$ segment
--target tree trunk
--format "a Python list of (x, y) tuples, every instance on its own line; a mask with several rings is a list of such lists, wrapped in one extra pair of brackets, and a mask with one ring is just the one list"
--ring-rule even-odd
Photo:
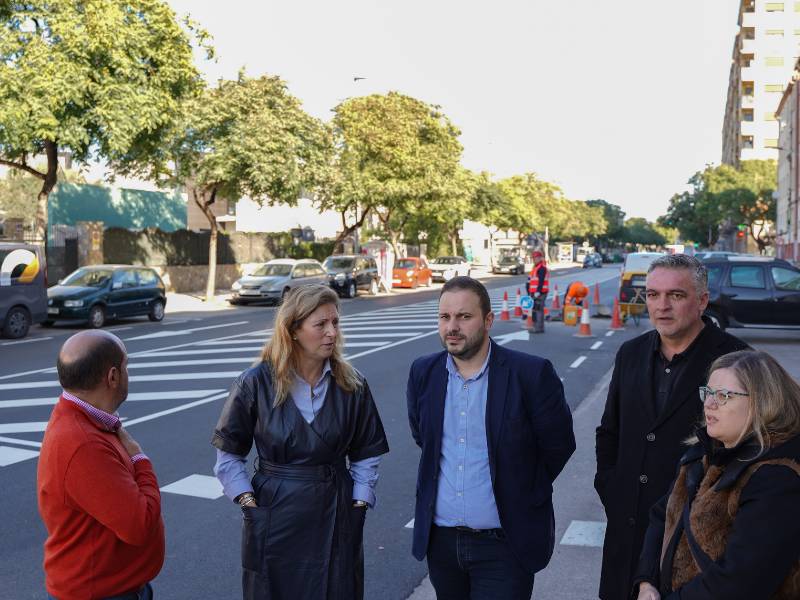
[(346, 218), (347, 209), (340, 211), (342, 223), (342, 231), (333, 242), (337, 244), (357, 229), (362, 226), (368, 213), (369, 213), (371, 207), (366, 207), (357, 221), (352, 225), (347, 225)]
[(196, 187), (192, 187), (192, 195), (195, 202), (208, 219), (210, 227), (208, 274), (206, 288), (206, 302), (210, 302), (213, 298), (215, 293), (217, 253), (218, 224), (216, 218), (211, 209), (211, 205), (215, 202), (217, 187), (213, 185), (210, 190), (206, 188), (199, 192)]
[(45, 141), (44, 145), (45, 153), (47, 160), (47, 171), (43, 179), (43, 184), (41, 189), (37, 196), (37, 207), (35, 223), (35, 237), (45, 245), (48, 228), (48, 203), (49, 195), (57, 182), (58, 157), (57, 154), (57, 143), (50, 141)]
[(457, 255), (457, 233), (455, 233), (455, 234), (451, 232), (450, 236), (452, 255)]

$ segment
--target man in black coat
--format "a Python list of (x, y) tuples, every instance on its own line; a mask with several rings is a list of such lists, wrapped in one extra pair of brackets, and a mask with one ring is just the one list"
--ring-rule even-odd
[(686, 449), (684, 442), (693, 432), (703, 415), (698, 388), (706, 383), (708, 366), (719, 356), (748, 347), (744, 342), (720, 330), (702, 316), (708, 302), (707, 273), (701, 261), (685, 255), (665, 255), (651, 263), (646, 280), (646, 298), (649, 315), (655, 329), (626, 342), (618, 351), (604, 413), (596, 434), (597, 471), (594, 486), (604, 506), (608, 522), (604, 545), (602, 571), (599, 595), (602, 600), (622, 600), (630, 597), (632, 581), (648, 524), (650, 507), (666, 494), (675, 475), (679, 460)]

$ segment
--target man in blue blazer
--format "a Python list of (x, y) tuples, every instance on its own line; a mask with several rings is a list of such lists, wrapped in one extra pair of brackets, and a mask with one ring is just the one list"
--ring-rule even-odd
[(422, 450), (418, 476), (414, 527), (413, 554), (419, 561), (427, 556), (430, 578), (439, 600), (530, 600), (535, 573), (547, 566), (554, 547), (554, 519), (552, 501), (552, 484), (575, 449), (571, 415), (560, 380), (549, 360), (500, 347), (488, 337), (493, 321), (489, 296), (483, 284), (468, 277), (455, 277), (443, 286), (439, 301), (439, 332), (445, 351), (417, 359), (411, 366), (407, 390), (408, 414), (413, 437)]

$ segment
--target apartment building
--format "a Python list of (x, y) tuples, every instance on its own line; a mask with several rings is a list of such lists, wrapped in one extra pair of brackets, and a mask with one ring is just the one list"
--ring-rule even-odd
[(794, 72), (780, 103), (777, 112), (780, 127), (779, 144), (778, 175), (775, 237), (776, 256), (796, 261), (800, 260), (800, 238), (798, 224), (800, 210), (798, 206), (798, 186), (800, 182), (800, 89), (797, 83), (800, 79), (800, 61), (795, 63)]
[(722, 163), (737, 166), (741, 160), (758, 159), (778, 159), (779, 129), (776, 113), (800, 52), (800, 1), (770, 2), (763, 0), (741, 0), (738, 18), (739, 30), (734, 42), (723, 131)]

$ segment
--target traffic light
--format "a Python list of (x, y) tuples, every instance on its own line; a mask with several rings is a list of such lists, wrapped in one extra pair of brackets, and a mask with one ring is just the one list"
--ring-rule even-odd
[(745, 236), (745, 232), (741, 230), (739, 231), (737, 231), (737, 238), (744, 238)]

